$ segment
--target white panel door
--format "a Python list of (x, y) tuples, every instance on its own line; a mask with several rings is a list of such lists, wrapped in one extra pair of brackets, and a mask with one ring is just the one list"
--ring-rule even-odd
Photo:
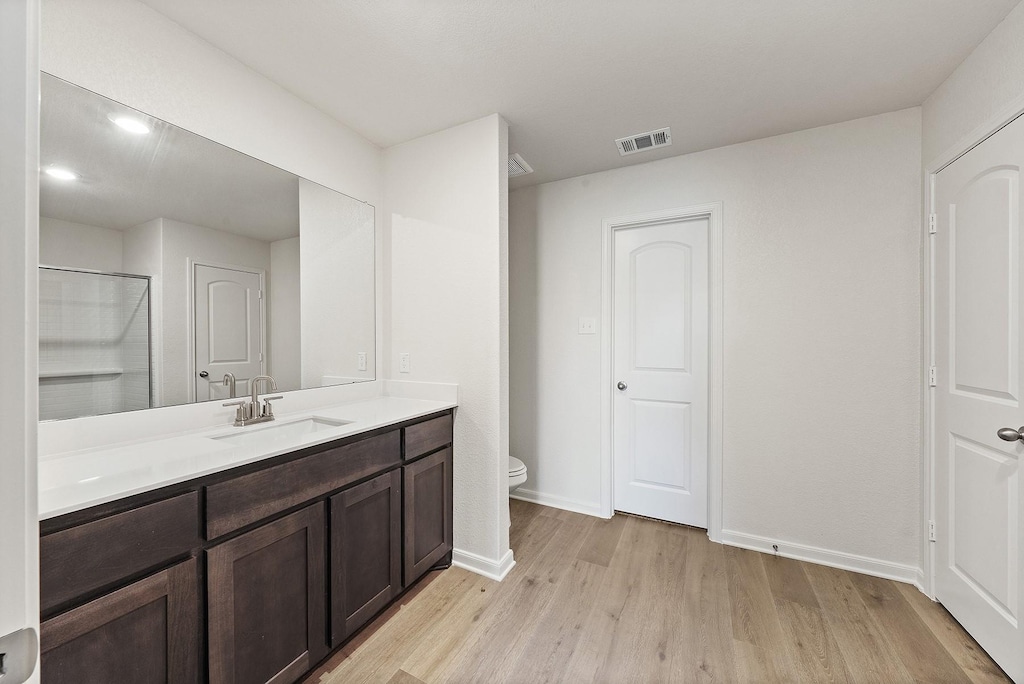
[(223, 384), (224, 374), (231, 373), (235, 375), (239, 396), (248, 394), (247, 382), (252, 378), (262, 373), (262, 331), (261, 277), (259, 273), (207, 266), (197, 264), (194, 268), (195, 384), (197, 401), (229, 398), (229, 388)]
[(937, 174), (935, 185), (935, 351), (937, 382), (935, 393), (935, 449), (936, 596), (999, 665), (1017, 682), (1024, 682), (1024, 632), (1020, 623), (1024, 615), (1022, 538), (1024, 514), (1020, 466), (1024, 443), (999, 439), (996, 431), (1005, 427), (1016, 429), (1024, 425), (1021, 401), (1021, 320), (1020, 169), (1024, 162), (1024, 119), (1019, 119)]
[(614, 234), (613, 297), (613, 380), (615, 384), (613, 407), (614, 506), (617, 510), (700, 527), (707, 527), (708, 379), (708, 219), (704, 218), (617, 229)]

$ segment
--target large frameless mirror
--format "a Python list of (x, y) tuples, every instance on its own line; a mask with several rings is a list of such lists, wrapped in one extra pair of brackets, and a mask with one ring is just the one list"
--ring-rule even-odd
[(375, 379), (374, 207), (45, 73), (42, 77), (40, 174), (40, 420), (48, 420), (216, 400), (247, 394), (252, 376), (272, 375), (280, 392)]

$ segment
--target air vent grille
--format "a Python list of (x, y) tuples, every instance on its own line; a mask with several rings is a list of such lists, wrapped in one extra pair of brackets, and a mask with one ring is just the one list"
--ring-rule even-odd
[(508, 174), (509, 178), (528, 174), (533, 172), (532, 167), (524, 161), (522, 157), (517, 152), (508, 158)]
[(622, 138), (616, 140), (616, 146), (621, 156), (632, 154), (646, 150), (664, 146), (671, 145), (671, 133), (670, 128), (664, 128), (653, 131), (634, 135)]

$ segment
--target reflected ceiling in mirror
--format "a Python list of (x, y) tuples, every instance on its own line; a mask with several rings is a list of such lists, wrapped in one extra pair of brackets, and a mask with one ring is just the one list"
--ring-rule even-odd
[(375, 379), (374, 207), (47, 74), (42, 75), (40, 139), (40, 372), (40, 418), (44, 420), (108, 413), (248, 395), (250, 378), (264, 373), (275, 378), (279, 392)]

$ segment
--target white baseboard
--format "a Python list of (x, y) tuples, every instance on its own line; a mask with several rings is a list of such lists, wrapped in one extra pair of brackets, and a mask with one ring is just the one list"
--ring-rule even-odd
[(520, 487), (510, 494), (511, 498), (588, 515), (598, 517), (605, 518), (598, 505), (558, 496), (545, 494)]
[(471, 552), (454, 549), (452, 563), (456, 566), (497, 581), (502, 581), (515, 564), (512, 549), (508, 550), (501, 560), (496, 562)]
[(919, 581), (924, 581), (920, 569), (916, 567), (843, 552), (830, 550), (727, 530), (722, 530), (722, 543), (729, 545), (775, 555), (774, 545), (778, 546), (777, 554), (784, 557), (818, 564), (920, 586)]

